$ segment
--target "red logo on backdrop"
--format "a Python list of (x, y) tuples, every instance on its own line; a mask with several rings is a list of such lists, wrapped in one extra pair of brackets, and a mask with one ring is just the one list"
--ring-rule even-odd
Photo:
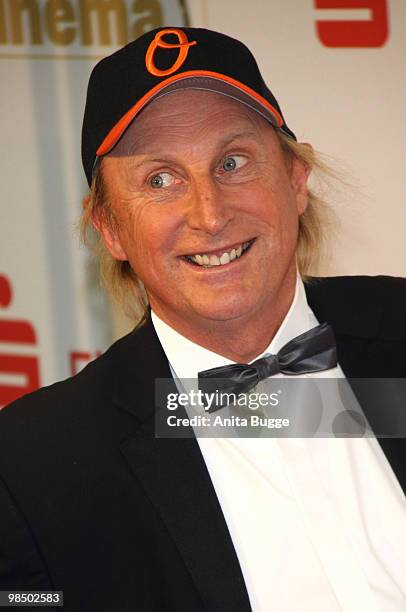
[[(190, 46), (197, 44), (197, 41), (193, 41), (189, 42), (186, 34), (182, 29), (168, 28), (158, 32), (148, 48), (145, 58), (146, 67), (149, 72), (155, 76), (167, 76), (177, 71), (185, 62), (189, 51)], [(178, 56), (172, 67), (165, 70), (161, 70), (157, 68), (154, 62), (154, 55), (157, 47), (168, 49), (178, 48), (179, 50)], [(172, 34), (177, 35), (179, 43), (177, 44), (168, 43), (163, 40), (163, 35)]]
[[(35, 355), (18, 354), (13, 352), (1, 351), (1, 343), (8, 343), (12, 348), (27, 347), (37, 348), (36, 332), (29, 321), (4, 318), (0, 317), (0, 409), (20, 397), (36, 390), (40, 387), (39, 360)], [(69, 354), (70, 368), (71, 375), (75, 375), (92, 360), (101, 355), (101, 351), (79, 351), (75, 350)], [(12, 287), (8, 278), (0, 273), (0, 314), (12, 304)]]
[(320, 40), (326, 47), (379, 47), (384, 45), (387, 41), (389, 29), (388, 26), (388, 0), (315, 0), (315, 8), (320, 9), (369, 9), (372, 18), (365, 20), (330, 20), (318, 19), (316, 22), (317, 33)]
[[(0, 408), (27, 393), (34, 391), (40, 386), (39, 371), (39, 364), (37, 356), (10, 354), (0, 352)], [(28, 321), (0, 318), (0, 343), (10, 343), (11, 345), (36, 347), (37, 341), (35, 330)], [(0, 274), (0, 309), (5, 309), (9, 307), (12, 301), (12, 290), (10, 282), (6, 276)]]

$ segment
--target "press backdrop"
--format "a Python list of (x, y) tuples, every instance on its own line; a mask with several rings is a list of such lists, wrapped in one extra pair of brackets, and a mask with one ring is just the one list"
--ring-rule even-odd
[(193, 25), (207, 27), (228, 33), (246, 42), (256, 55), (265, 78), (279, 99), (289, 124), (301, 140), (307, 141), (330, 156), (329, 163), (339, 171), (346, 182), (325, 189), (340, 222), (330, 241), (330, 251), (319, 271), (324, 274), (388, 274), (406, 276), (405, 206), (406, 92), (404, 61), (406, 46), (406, 2), (400, 0), (192, 0), (187, 3), (175, 0), (0, 0), (0, 76), (2, 87), (0, 110), (2, 157), (1, 171), (0, 282), (0, 407), (21, 394), (75, 373), (131, 326), (100, 292), (94, 265), (79, 243), (74, 230), (86, 188), (80, 162), (80, 129), (88, 76), (96, 60), (146, 30), (162, 25)]

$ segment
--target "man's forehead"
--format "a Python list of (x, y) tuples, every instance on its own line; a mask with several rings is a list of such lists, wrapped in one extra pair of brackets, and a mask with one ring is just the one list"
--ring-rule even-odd
[(199, 90), (190, 90), (183, 92), (174, 92), (156, 100), (146, 107), (130, 125), (123, 136), (108, 156), (117, 157), (133, 155), (160, 144), (166, 139), (170, 145), (171, 140), (187, 139), (189, 130), (193, 130), (195, 136), (203, 138), (210, 135), (220, 142), (249, 136), (256, 137), (265, 130), (273, 131), (272, 125), (254, 111), (241, 102), (221, 94)]

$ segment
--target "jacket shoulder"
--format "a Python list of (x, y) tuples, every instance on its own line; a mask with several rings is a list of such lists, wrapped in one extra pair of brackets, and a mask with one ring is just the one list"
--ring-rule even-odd
[(26, 406), (33, 406), (38, 403), (44, 404), (58, 402), (58, 406), (65, 397), (67, 399), (73, 396), (86, 396), (103, 393), (103, 389), (109, 384), (110, 378), (104, 375), (110, 369), (119, 346), (120, 340), (114, 344), (104, 353), (94, 360), (89, 363), (85, 368), (75, 375), (43, 387), (18, 399), (5, 407), (0, 413), (0, 415), (8, 414), (9, 409), (22, 409)]
[(406, 310), (406, 278), (381, 275), (373, 276), (358, 276), (314, 277), (306, 280), (305, 285), (308, 302), (319, 321), (329, 321), (338, 333), (367, 337), (373, 336), (386, 340), (406, 340), (406, 326), (404, 314)]
[[(93, 431), (95, 436), (103, 435), (103, 430), (108, 432), (110, 426), (112, 397), (116, 373), (120, 359), (121, 348), (128, 338), (124, 337), (115, 343), (102, 355), (90, 363), (80, 372), (74, 376), (45, 387), (24, 396), (0, 410), (0, 464), (4, 449), (11, 453), (13, 446), (20, 449), (25, 447), (27, 451), (49, 444), (53, 449), (59, 445), (69, 445), (69, 439), (78, 439), (82, 431), (83, 437)], [(98, 424), (97, 433), (93, 429), (96, 418)]]

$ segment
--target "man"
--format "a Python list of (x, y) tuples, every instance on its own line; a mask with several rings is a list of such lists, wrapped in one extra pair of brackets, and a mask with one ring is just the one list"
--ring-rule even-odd
[[(253, 362), (255, 376), (303, 374), (307, 376), (405, 378), (405, 280), (382, 277), (329, 278), (304, 285), (297, 270), (304, 276), (312, 246), (319, 239), (316, 201), (306, 186), (314, 158), (310, 147), (297, 144), (272, 93), (265, 87), (252, 54), (240, 42), (204, 29), (171, 29), (151, 31), (98, 65), (90, 79), (83, 131), (83, 162), (91, 190), (84, 215), (84, 225), (91, 222), (100, 234), (104, 277), (143, 315), (144, 325), (121, 340), (76, 377), (37, 392), (4, 409), (0, 415), (1, 535), (0, 585), (2, 589), (63, 590), (65, 610), (158, 611), (370, 610), (405, 610), (405, 477), (403, 440), (390, 438), (330, 439), (164, 439), (154, 437), (154, 387), (156, 378), (173, 378), (172, 386), (216, 367)], [(317, 325), (326, 322), (333, 327), (337, 342), (338, 364), (329, 327)], [(293, 341), (296, 355), (286, 358), (286, 344)], [(355, 388), (362, 404), (362, 389)]]

